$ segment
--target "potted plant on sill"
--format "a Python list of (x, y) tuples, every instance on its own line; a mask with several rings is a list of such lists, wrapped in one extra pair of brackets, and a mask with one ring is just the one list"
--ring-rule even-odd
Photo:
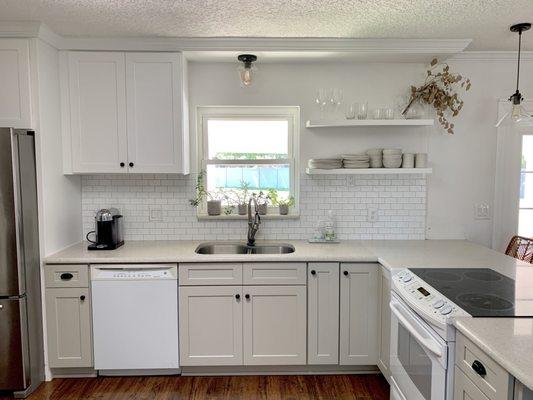
[(196, 188), (196, 196), (194, 199), (190, 199), (189, 202), (192, 206), (197, 207), (201, 204), (203, 200), (207, 197), (207, 211), (208, 215), (213, 216), (220, 215), (221, 211), (221, 205), (220, 194), (216, 192), (211, 193), (206, 190), (204, 181), (205, 175), (205, 171), (201, 170), (198, 174)]
[(273, 205), (279, 207), (279, 211), (280, 215), (288, 215), (289, 213), (289, 208), (293, 206), (295, 202), (294, 197), (290, 196), (289, 198), (285, 199), (280, 199), (278, 195), (277, 190), (273, 189), (269, 189), (269, 197)]
[(249, 196), (249, 183), (244, 181), (241, 181), (241, 185), (239, 190), (235, 192), (235, 196), (237, 201), (237, 207), (239, 216), (240, 215), (246, 215), (247, 213), (247, 207), (248, 207), (247, 203)]
[(266, 215), (268, 210), (268, 204), (270, 199), (269, 195), (265, 194), (262, 190), (257, 194), (254, 193), (254, 197), (256, 197), (256, 199), (258, 206), (258, 213), (261, 215)]

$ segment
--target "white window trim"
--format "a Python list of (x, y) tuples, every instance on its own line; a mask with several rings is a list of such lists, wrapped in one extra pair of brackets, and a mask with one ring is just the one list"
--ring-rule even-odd
[[(196, 111), (197, 119), (197, 149), (198, 171), (205, 171), (208, 163), (205, 152), (207, 140), (207, 119), (217, 118), (226, 119), (236, 118), (263, 119), (286, 119), (289, 123), (289, 139), (288, 148), (289, 158), (279, 161), (290, 165), (290, 192), (295, 200), (295, 205), (291, 207), (287, 216), (279, 215), (278, 208), (269, 206), (268, 213), (261, 218), (284, 219), (291, 219), (298, 218), (300, 214), (300, 167), (299, 163), (300, 157), (300, 106), (198, 106)], [(204, 200), (197, 208), (197, 215), (199, 219), (244, 219), (248, 217), (236, 214), (215, 216), (208, 216)], [(259, 160), (253, 164), (260, 164), (262, 160)], [(233, 163), (228, 160), (228, 164)]]

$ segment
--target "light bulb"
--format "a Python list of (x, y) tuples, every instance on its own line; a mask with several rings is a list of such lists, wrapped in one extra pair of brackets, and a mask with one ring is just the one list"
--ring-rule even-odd
[(244, 86), (250, 86), (252, 83), (252, 72), (251, 68), (246, 68), (246, 67), (242, 70), (241, 75), (241, 80)]

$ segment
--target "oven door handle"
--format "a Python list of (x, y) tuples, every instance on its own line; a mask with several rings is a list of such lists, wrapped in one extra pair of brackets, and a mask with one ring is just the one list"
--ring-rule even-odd
[(391, 310), (393, 313), (409, 332), (411, 334), (416, 338), (418, 342), (422, 345), (428, 350), (438, 357), (442, 357), (442, 351), (439, 346), (435, 345), (435, 342), (431, 338), (425, 337), (417, 330), (401, 312), (400, 306), (397, 302), (391, 301), (390, 306)]

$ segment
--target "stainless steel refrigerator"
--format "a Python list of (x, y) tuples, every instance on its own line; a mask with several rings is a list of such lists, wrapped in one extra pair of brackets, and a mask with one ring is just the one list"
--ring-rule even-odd
[(15, 397), (25, 397), (42, 382), (44, 366), (43, 355), (39, 248), (35, 153), (35, 139), (33, 131), (0, 128), (0, 391), (13, 393)]

